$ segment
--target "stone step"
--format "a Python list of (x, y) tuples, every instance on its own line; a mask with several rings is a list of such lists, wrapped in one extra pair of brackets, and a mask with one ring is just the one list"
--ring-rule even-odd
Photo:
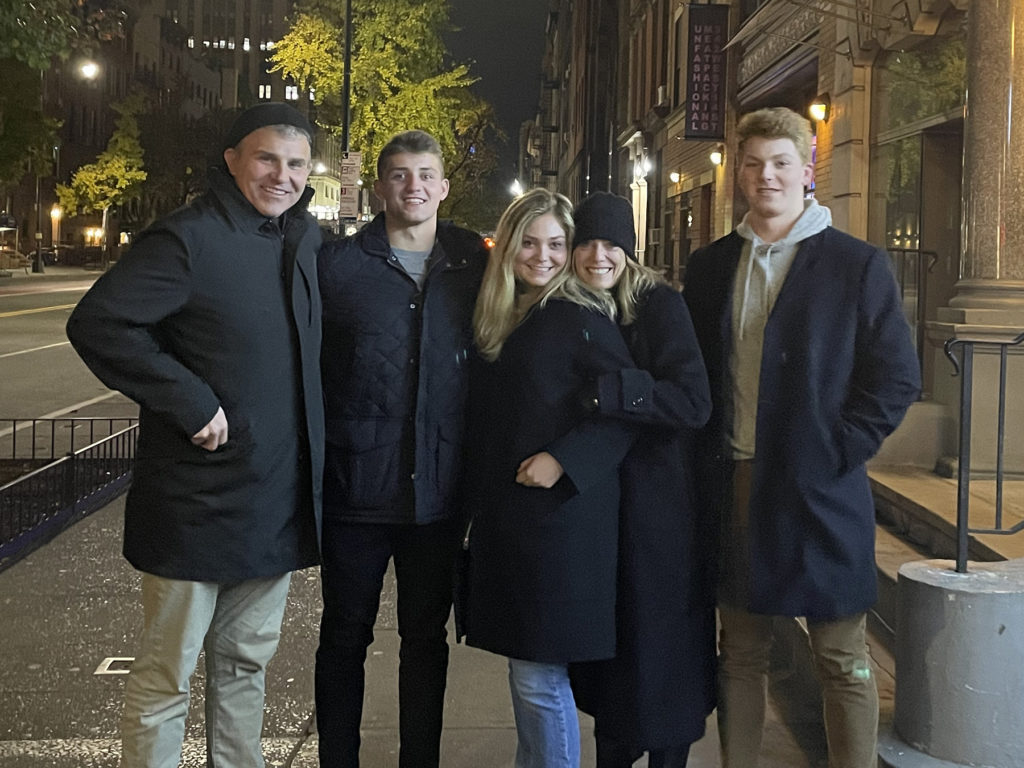
[(876, 541), (875, 548), (878, 579), (878, 602), (868, 613), (869, 628), (877, 641), (891, 654), (895, 648), (895, 630), (897, 610), (897, 585), (899, 568), (906, 562), (929, 559), (930, 554), (912, 544), (885, 525), (879, 524), (876, 528)]
[[(898, 535), (933, 558), (952, 559), (956, 558), (957, 479), (940, 477), (927, 469), (903, 466), (871, 467), (869, 473), (879, 521), (889, 526)], [(996, 561), (1024, 557), (1024, 535), (1010, 535), (986, 533), (969, 535), (968, 559), (978, 561)], [(994, 481), (990, 478), (971, 480), (969, 518), (971, 527), (994, 527), (996, 494)], [(1003, 527), (1010, 527), (1024, 520), (1024, 479), (1007, 479), (1003, 485)]]
[[(876, 559), (879, 583), (879, 601), (869, 615), (872, 632), (889, 652), (893, 652), (897, 605), (897, 584), (899, 568), (906, 562), (931, 559), (955, 560), (957, 541), (957, 481), (920, 468), (905, 466), (872, 466), (869, 471), (879, 524), (876, 530)], [(1024, 535), (971, 534), (968, 541), (968, 561), (995, 561), (1024, 557)], [(994, 482), (990, 479), (972, 480), (970, 491), (970, 521), (973, 526), (992, 525), (994, 521), (995, 497)], [(1004, 525), (1013, 525), (1024, 516), (1024, 480), (1005, 480), (1003, 491)]]

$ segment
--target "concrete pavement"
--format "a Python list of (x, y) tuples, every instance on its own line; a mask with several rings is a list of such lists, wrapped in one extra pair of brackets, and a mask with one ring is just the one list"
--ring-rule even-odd
[[(142, 619), (137, 596), (139, 578), (120, 555), (123, 499), (119, 499), (75, 526), (0, 575), (0, 765), (9, 768), (111, 768), (118, 764), (118, 725), (125, 674)], [(318, 570), (311, 569), (294, 574), (279, 650), (268, 671), (264, 748), (269, 766), (316, 767), (316, 734), (305, 732), (313, 701), (313, 664), (320, 604)], [(515, 732), (503, 659), (459, 644), (452, 648), (441, 764), (455, 768), (504, 768), (513, 766)], [(394, 582), (389, 576), (367, 664), (367, 695), (363, 725), (362, 764), (367, 768), (390, 768), (397, 765), (397, 639)], [(762, 768), (813, 768), (825, 763), (812, 692), (781, 669), (776, 675), (776, 701), (767, 733)], [(204, 765), (201, 664), (194, 680), (183, 767)], [(690, 768), (718, 767), (714, 717), (710, 718), (708, 735), (691, 750)], [(584, 766), (594, 765), (590, 720), (582, 717)], [(786, 712), (792, 728), (782, 724), (778, 712)]]
[(99, 270), (89, 269), (79, 266), (51, 265), (53, 266), (45, 266), (45, 272), (37, 273), (20, 269), (0, 270), (0, 293), (4, 293), (6, 289), (17, 291), (25, 288), (42, 284), (63, 281), (93, 281), (103, 273)]

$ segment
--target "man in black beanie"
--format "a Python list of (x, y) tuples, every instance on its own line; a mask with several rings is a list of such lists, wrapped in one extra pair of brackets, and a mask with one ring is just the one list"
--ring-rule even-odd
[(136, 400), (141, 408), (134, 480), (125, 505), (124, 555), (142, 574), (143, 628), (126, 688), (122, 730), (122, 766), (129, 768), (177, 768), (189, 705), (189, 681), (201, 650), (205, 648), (207, 765), (223, 768), (262, 768), (261, 738), (266, 664), (276, 651), (291, 571), (317, 564), (324, 437), (319, 360), (321, 317), (316, 265), (320, 233), (308, 209), (312, 126), (289, 105), (265, 103), (242, 112), (224, 141), (224, 166), (210, 169), (208, 192), (144, 231), (129, 252), (85, 294), (67, 323), (68, 337), (98, 379)]

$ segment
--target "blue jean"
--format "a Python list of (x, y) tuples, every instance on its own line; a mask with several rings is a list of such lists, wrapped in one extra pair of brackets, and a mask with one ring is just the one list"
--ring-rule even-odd
[(519, 768), (578, 768), (580, 764), (580, 735), (574, 697), (570, 686), (567, 664), (551, 664), (509, 659), (509, 679), (518, 739), (515, 766)]

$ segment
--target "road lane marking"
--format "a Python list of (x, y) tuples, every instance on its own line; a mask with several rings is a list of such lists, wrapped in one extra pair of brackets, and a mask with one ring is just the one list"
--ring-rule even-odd
[[(43, 420), (59, 418), (73, 411), (104, 401), (120, 394), (114, 390), (107, 393), (96, 397), (41, 416), (35, 417), (38, 420)], [(19, 419), (20, 424), (14, 428), (9, 427), (0, 431), (0, 437), (5, 437), (11, 434), (15, 431), (20, 431), (32, 427), (32, 419), (23, 420)], [(117, 419), (125, 417), (109, 417)]]
[(14, 317), (23, 315), (47, 312), (60, 310), (73, 309), (77, 304), (68, 304), (62, 305), (44, 307), (27, 309), (0, 313), (0, 318)]
[(38, 347), (0, 354), (0, 359), (29, 353), (58, 347), (70, 345), (70, 341), (65, 341)]

